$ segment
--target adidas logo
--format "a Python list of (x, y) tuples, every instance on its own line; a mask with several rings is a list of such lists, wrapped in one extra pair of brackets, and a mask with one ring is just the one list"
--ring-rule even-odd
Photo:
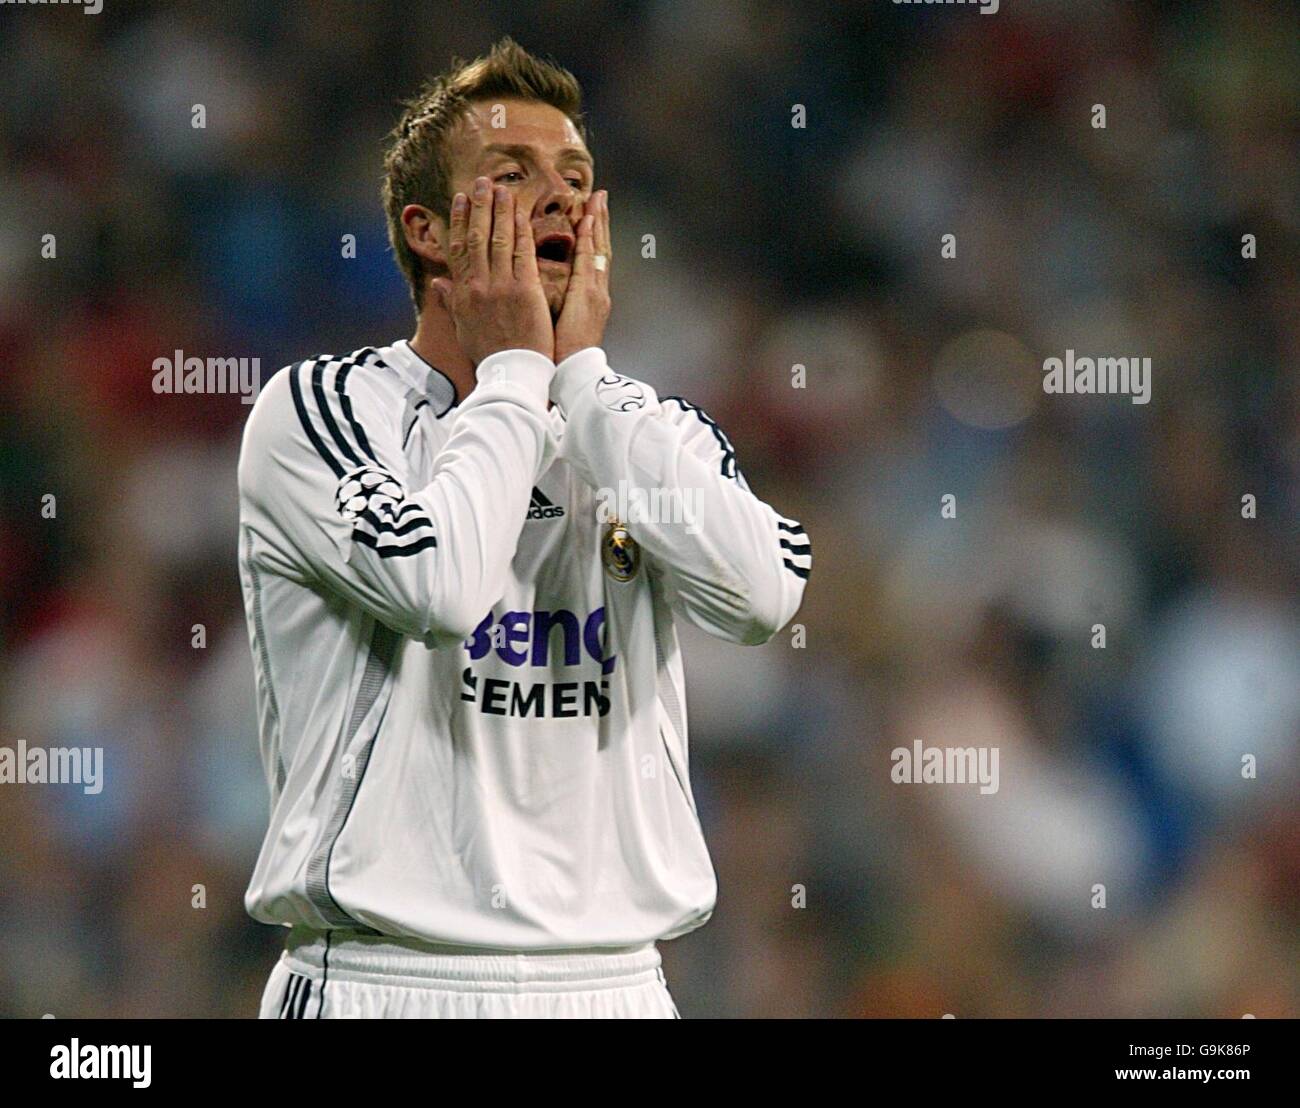
[(531, 499), (531, 505), (526, 518), (536, 520), (562, 517), (565, 513), (563, 507), (554, 505), (541, 491), (534, 487)]

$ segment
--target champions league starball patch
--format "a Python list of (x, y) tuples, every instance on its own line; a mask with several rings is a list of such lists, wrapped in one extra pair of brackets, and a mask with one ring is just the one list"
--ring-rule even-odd
[(609, 524), (605, 532), (601, 546), (601, 556), (606, 572), (615, 580), (622, 582), (630, 581), (637, 573), (640, 563), (640, 552), (639, 547), (624, 525), (616, 521)]
[(373, 467), (367, 466), (351, 471), (341, 480), (336, 493), (336, 508), (342, 518), (352, 523), (368, 514), (374, 517), (374, 522), (395, 520), (397, 506), (405, 499), (405, 490), (387, 471)]

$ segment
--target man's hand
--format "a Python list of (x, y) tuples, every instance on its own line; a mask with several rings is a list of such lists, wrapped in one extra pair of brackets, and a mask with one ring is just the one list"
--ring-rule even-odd
[(478, 177), (471, 199), (458, 192), (453, 200), (449, 229), (448, 261), (452, 277), (433, 280), (434, 289), (453, 320), (460, 345), (475, 366), (491, 354), (508, 349), (531, 349), (552, 358), (554, 350), (554, 330), (537, 269), (534, 240), (526, 212), (516, 208), (511, 190), (499, 185), (494, 195), (488, 177)]
[(572, 273), (568, 284), (562, 309), (555, 325), (554, 360), (556, 364), (577, 351), (602, 344), (604, 331), (611, 307), (609, 291), (610, 264), (612, 260), (607, 191), (601, 190), (590, 197), (579, 225)]

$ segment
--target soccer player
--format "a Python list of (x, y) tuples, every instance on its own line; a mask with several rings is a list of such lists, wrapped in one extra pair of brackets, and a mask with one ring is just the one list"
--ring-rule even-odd
[(248, 420), (239, 463), (241, 578), (255, 666), (262, 753), (271, 793), (270, 824), (245, 900), (255, 919), (292, 927), (262, 1000), (262, 1018), (433, 1017), (676, 1017), (655, 944), (703, 925), (715, 906), (716, 882), (689, 785), (684, 679), (674, 620), (686, 619), (727, 642), (767, 642), (797, 611), (812, 560), (807, 535), (749, 492), (727, 437), (703, 411), (609, 368), (601, 344), (610, 302), (610, 207), (595, 183), (574, 76), (507, 41), (431, 82), (406, 108), (387, 151), (384, 196), (393, 248), (412, 289), (418, 320), (414, 338), (292, 364), (269, 380)]

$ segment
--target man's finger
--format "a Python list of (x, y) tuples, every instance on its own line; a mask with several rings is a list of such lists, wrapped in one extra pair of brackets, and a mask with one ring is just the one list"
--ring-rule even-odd
[(595, 250), (597, 254), (602, 254), (608, 259), (612, 259), (612, 248), (609, 211), (608, 193), (605, 189), (599, 193), (599, 204), (596, 214), (594, 233)]
[(508, 188), (499, 184), (494, 190), (493, 221), (491, 236), (490, 257), (491, 272), (494, 279), (505, 279), (513, 277), (513, 259), (515, 247), (515, 225), (513, 196)]
[(593, 233), (595, 218), (589, 209), (581, 219), (578, 228), (572, 274), (569, 286), (571, 292), (575, 281), (593, 281), (596, 272), (594, 258), (595, 253)]
[(612, 247), (607, 190), (601, 190), (600, 195), (599, 206), (595, 221), (594, 234), (595, 254), (604, 260), (596, 262), (602, 281), (607, 283), (609, 279), (609, 272), (612, 261)]
[(529, 215), (522, 206), (517, 206), (514, 213), (515, 229), (513, 264), (513, 271), (515, 279), (536, 282), (540, 281), (536, 258), (534, 237), (529, 222)]
[(468, 197), (463, 193), (457, 192), (453, 200), (450, 213), (447, 256), (449, 269), (456, 280), (462, 280), (468, 268), (468, 258), (466, 242), (467, 218), (469, 206)]
[(468, 273), (470, 277), (486, 281), (490, 276), (489, 254), (489, 242), (492, 226), (492, 195), (488, 177), (479, 177), (474, 181), (466, 240), (468, 257)]

